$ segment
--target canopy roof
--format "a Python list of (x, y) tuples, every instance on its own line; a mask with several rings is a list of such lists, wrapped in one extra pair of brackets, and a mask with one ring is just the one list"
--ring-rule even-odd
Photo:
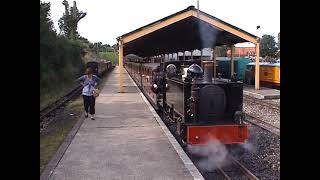
[(258, 38), (255, 36), (245, 31), (240, 29), (202, 11), (198, 11), (194, 6), (189, 6), (188, 8), (152, 23), (130, 32), (119, 37), (117, 39), (123, 46), (123, 55), (134, 54), (142, 57), (153, 56), (163, 54), (194, 50), (195, 49), (211, 48), (216, 46), (225, 45), (233, 45), (238, 43), (247, 42), (258, 43)]

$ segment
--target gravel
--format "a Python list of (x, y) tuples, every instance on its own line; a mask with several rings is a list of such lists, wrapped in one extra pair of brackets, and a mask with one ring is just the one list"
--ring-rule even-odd
[[(243, 107), (243, 111), (248, 114), (251, 115), (252, 115), (266, 122), (270, 123), (275, 126), (280, 127), (280, 111), (278, 110), (276, 110), (266, 106), (254, 103), (244, 100)], [(280, 100), (276, 100), (279, 102), (280, 104)], [(273, 101), (275, 101), (274, 99)]]
[(280, 99), (267, 99), (265, 100), (261, 100), (267, 103), (269, 103), (275, 105), (280, 106)]
[(237, 149), (233, 149), (232, 155), (241, 163), (255, 175), (260, 179), (274, 179), (272, 180), (280, 179), (280, 137), (274, 134), (262, 129), (259, 127), (251, 125), (249, 129), (250, 135), (246, 147), (240, 147)]

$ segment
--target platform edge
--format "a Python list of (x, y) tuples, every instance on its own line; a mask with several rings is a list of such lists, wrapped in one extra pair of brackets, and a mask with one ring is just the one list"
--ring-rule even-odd
[[(180, 145), (173, 136), (169, 130), (166, 126), (162, 121), (158, 114), (155, 111), (149, 102), (133, 80), (129, 74), (128, 75), (130, 79), (138, 90), (140, 95), (147, 105), (149, 109), (158, 123), (165, 134), (169, 140), (169, 141), (174, 148), (177, 153), (187, 169), (194, 179), (195, 180), (204, 180), (204, 178), (187, 155), (184, 151)], [(126, 69), (125, 68), (126, 73), (128, 73)]]

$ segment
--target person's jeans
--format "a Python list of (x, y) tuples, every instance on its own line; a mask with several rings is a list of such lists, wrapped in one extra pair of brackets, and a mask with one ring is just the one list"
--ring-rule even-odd
[(83, 95), (84, 105), (85, 110), (88, 114), (88, 112), (92, 115), (96, 114), (95, 113), (95, 97), (93, 96), (89, 96)]

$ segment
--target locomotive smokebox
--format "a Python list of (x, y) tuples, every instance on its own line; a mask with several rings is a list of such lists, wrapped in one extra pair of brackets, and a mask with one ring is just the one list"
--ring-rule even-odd
[(208, 83), (212, 83), (213, 71), (213, 61), (203, 61), (203, 66), (204, 70), (203, 81)]

